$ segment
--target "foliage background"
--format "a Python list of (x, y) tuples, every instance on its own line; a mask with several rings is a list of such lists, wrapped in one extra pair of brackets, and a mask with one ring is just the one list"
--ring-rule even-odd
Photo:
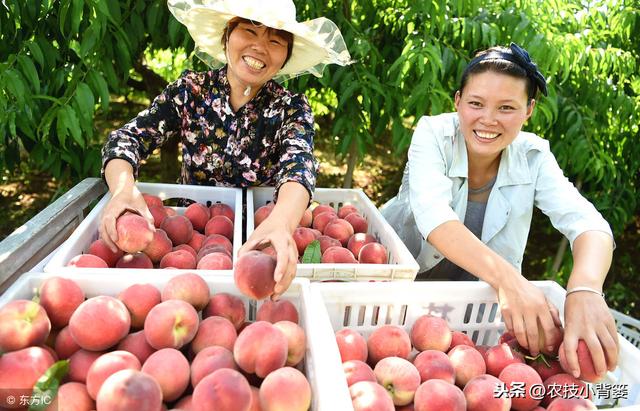
[[(611, 222), (618, 246), (606, 286), (610, 305), (638, 317), (639, 290), (634, 274), (638, 266), (640, 154), (638, 119), (640, 104), (640, 30), (639, 5), (635, 0), (563, 1), (555, 0), (483, 1), (473, 0), (444, 2), (433, 0), (295, 0), (299, 18), (330, 17), (341, 29), (356, 63), (346, 68), (330, 67), (321, 79), (302, 77), (287, 84), (291, 89), (305, 91), (312, 102), (318, 126), (316, 142), (323, 168), (319, 180), (321, 186), (362, 186), (378, 205), (396, 194), (413, 127), (421, 115), (453, 111), (453, 95), (465, 64), (478, 49), (513, 41), (526, 47), (550, 82), (550, 96), (538, 101), (537, 111), (525, 128), (547, 138), (566, 174)], [(0, 3), (0, 162), (6, 183), (41, 181), (52, 199), (86, 176), (99, 176), (99, 151), (107, 130), (120, 126), (186, 68), (205, 69), (192, 55), (193, 44), (186, 30), (170, 15), (163, 0), (5, 0)], [(536, 214), (526, 257), (526, 274), (531, 278), (552, 278), (564, 284), (572, 263), (566, 245), (544, 217)], [(175, 140), (162, 148), (162, 161), (150, 159), (148, 179), (173, 182), (178, 174), (178, 144)], [(19, 210), (24, 219), (31, 214)]]

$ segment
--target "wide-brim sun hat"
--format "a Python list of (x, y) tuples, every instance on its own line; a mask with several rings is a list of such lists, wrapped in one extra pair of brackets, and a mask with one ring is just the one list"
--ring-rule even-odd
[(230, 20), (235, 17), (239, 17), (260, 23), (269, 27), (289, 32), (295, 37), (290, 58), (284, 67), (275, 75), (275, 79), (280, 81), (309, 73), (321, 78), (325, 66), (329, 64), (348, 65), (352, 61), (341, 33), (337, 26), (329, 19), (322, 17), (311, 20), (299, 22), (296, 19), (296, 10), (293, 0), (168, 0), (168, 8), (178, 21), (186, 26), (195, 43), (195, 54), (212, 68), (218, 68), (226, 64), (227, 60), (221, 41), (224, 30)]

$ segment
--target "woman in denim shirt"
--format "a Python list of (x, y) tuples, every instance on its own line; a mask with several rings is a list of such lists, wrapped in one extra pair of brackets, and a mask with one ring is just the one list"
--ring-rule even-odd
[[(421, 118), (414, 133), (399, 194), (382, 208), (382, 212), (416, 257), (421, 269), (417, 279), (458, 280), (483, 279), (496, 290), (503, 319), (508, 330), (514, 333), (521, 345), (529, 348), (534, 355), (549, 345), (552, 329), (559, 324), (558, 312), (539, 289), (532, 285), (520, 272), (534, 205), (550, 218), (553, 225), (570, 240), (574, 259), (565, 305), (564, 349), (571, 371), (577, 376), (579, 372), (576, 350), (579, 340), (584, 340), (590, 350), (598, 375), (617, 365), (618, 345), (615, 323), (601, 292), (603, 283), (611, 263), (614, 242), (610, 227), (600, 214), (564, 176), (546, 140), (520, 129), (533, 113), (538, 90), (546, 95), (546, 82), (526, 51), (513, 43), (509, 48), (495, 47), (479, 53), (469, 64), (463, 74), (460, 88), (455, 95), (456, 112)], [(538, 347), (539, 330), (545, 333), (545, 346)]]

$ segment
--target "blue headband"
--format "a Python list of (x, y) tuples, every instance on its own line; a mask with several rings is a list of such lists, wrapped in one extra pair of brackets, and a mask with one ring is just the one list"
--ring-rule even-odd
[(522, 48), (515, 43), (511, 43), (510, 46), (511, 53), (509, 53), (498, 51), (490, 51), (471, 60), (467, 67), (468, 70), (482, 61), (489, 60), (505, 60), (513, 63), (525, 70), (527, 77), (534, 81), (537, 87), (543, 95), (547, 96), (548, 92), (547, 90), (546, 79), (538, 69), (537, 65), (533, 63), (527, 51)]

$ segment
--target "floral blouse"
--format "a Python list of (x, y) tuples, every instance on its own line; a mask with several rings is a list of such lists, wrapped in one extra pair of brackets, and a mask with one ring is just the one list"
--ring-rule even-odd
[(276, 187), (274, 198), (283, 182), (294, 181), (302, 184), (312, 196), (315, 185), (318, 164), (313, 155), (314, 117), (304, 94), (293, 94), (273, 80), (267, 82), (253, 99), (234, 113), (230, 103), (230, 87), (227, 79), (226, 66), (220, 69), (206, 72), (185, 71), (180, 79), (169, 85), (153, 102), (149, 108), (143, 111), (121, 128), (110, 133), (102, 152), (103, 170), (109, 160), (117, 158), (126, 160), (132, 165), (137, 178), (140, 161), (146, 158), (167, 139), (178, 133), (181, 139), (183, 158), (180, 180), (183, 184), (245, 187), (261, 185), (271, 185)]

